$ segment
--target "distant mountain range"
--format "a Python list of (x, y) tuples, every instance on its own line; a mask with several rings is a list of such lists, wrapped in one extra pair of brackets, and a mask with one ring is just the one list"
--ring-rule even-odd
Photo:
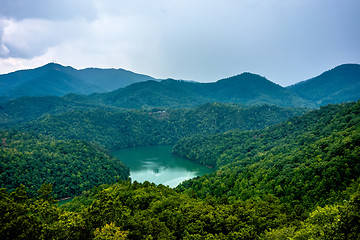
[(170, 79), (159, 81), (149, 81), (136, 83), (109, 93), (94, 94), (87, 96), (83, 96), (83, 101), (95, 103), (96, 102), (109, 106), (125, 108), (133, 108), (170, 107), (174, 108), (187, 107), (193, 107), (208, 102), (236, 103), (246, 105), (255, 105), (270, 104), (279, 106), (292, 107), (298, 106), (305, 107), (315, 107), (312, 102), (303, 99), (287, 89), (269, 81), (265, 78), (255, 74), (248, 73), (244, 73), (239, 75), (225, 79), (212, 83), (203, 83), (174, 80)]
[[(248, 105), (254, 105), (269, 104), (288, 107), (304, 107), (313, 108), (330, 103), (353, 101), (360, 99), (360, 64), (344, 64), (313, 78), (288, 87), (282, 87), (257, 74), (245, 73), (211, 83), (203, 83), (169, 79), (159, 81), (149, 76), (135, 73), (121, 69), (103, 69), (89, 68), (81, 70), (77, 70), (71, 67), (65, 67), (54, 63), (50, 63), (42, 67), (34, 69), (18, 71), (0, 76), (0, 103), (24, 96), (64, 96), (60, 102), (65, 100), (75, 106), (99, 106), (142, 109), (157, 107), (179, 108), (184, 107), (193, 107), (208, 102), (215, 102), (234, 103)], [(37, 102), (42, 101), (36, 98)], [(31, 101), (31, 98), (26, 100)]]
[(38, 68), (27, 70), (22, 70), (6, 74), (0, 75), (0, 101), (11, 99), (24, 96), (62, 96), (69, 93), (84, 94), (88, 94), (98, 92), (109, 92), (136, 82), (155, 79), (145, 75), (135, 73), (122, 69), (108, 69), (88, 68), (80, 70), (77, 70), (71, 67), (65, 67), (59, 64), (53, 63), (48, 64)]

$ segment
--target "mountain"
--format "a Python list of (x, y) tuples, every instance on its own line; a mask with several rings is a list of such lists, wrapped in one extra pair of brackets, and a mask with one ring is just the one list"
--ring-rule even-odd
[(88, 101), (97, 102), (107, 105), (124, 108), (134, 108), (136, 109), (158, 107), (169, 107), (173, 108), (184, 107), (193, 107), (203, 103), (216, 101), (215, 98), (207, 97), (202, 95), (200, 90), (203, 89), (206, 84), (174, 80), (169, 79), (167, 80), (163, 80), (159, 82), (151, 80), (149, 81), (136, 83), (109, 93), (93, 94), (88, 97), (86, 97)]
[(360, 64), (347, 64), (341, 65), (318, 76), (285, 88), (278, 85), (259, 75), (247, 72), (211, 83), (203, 83), (169, 79), (158, 81), (150, 76), (138, 74), (122, 69), (108, 69), (88, 68), (80, 70), (52, 63), (43, 66), (35, 69), (18, 71), (0, 76), (0, 102), (5, 102), (23, 96), (63, 96), (70, 93), (74, 94), (65, 97), (68, 101), (73, 100), (97, 105), (136, 109), (158, 107), (176, 108), (183, 107), (193, 107), (208, 102), (214, 102), (235, 103), (247, 105), (255, 105), (268, 104), (289, 107), (305, 107), (312, 108), (332, 103), (355, 101), (360, 98)]
[[(111, 69), (89, 68), (85, 68), (87, 69), (82, 69), (75, 72), (76, 76), (84, 81), (89, 84), (102, 87), (105, 90), (102, 92), (107, 92), (122, 88), (129, 85), (133, 83), (145, 81), (150, 80), (155, 80), (154, 78), (147, 75), (140, 74), (132, 72), (127, 70), (121, 69)], [(96, 91), (99, 92), (101, 91)]]
[(250, 105), (268, 104), (272, 104), (280, 106), (305, 106), (310, 107), (312, 104), (300, 98), (295, 94), (288, 90), (278, 85), (259, 75), (250, 73), (244, 73), (239, 75), (217, 81), (217, 82), (209, 84), (210, 91), (214, 93), (218, 101), (233, 102)]
[[(214, 83), (202, 83), (176, 80), (170, 79), (159, 81), (151, 80), (132, 84), (126, 87), (107, 93), (98, 93), (89, 95), (69, 94), (62, 97), (53, 96), (31, 97), (22, 97), (6, 102), (0, 103), (0, 128), (4, 128), (14, 126), (23, 122), (35, 120), (45, 114), (56, 114), (78, 110), (82, 110), (86, 111), (98, 108), (109, 109), (116, 109), (120, 108), (133, 109), (145, 109), (150, 110), (153, 108), (184, 108), (195, 107), (210, 102), (214, 102), (233, 103), (245, 105), (260, 105), (267, 104), (288, 107), (308, 107), (310, 108), (316, 106), (310, 101), (304, 100), (288, 90), (258, 75), (247, 73), (218, 81)], [(33, 88), (29, 86), (28, 90), (32, 89), (39, 92), (45, 88)], [(65, 71), (58, 74), (64, 76), (70, 76)], [(55, 84), (48, 88), (57, 89)]]
[(106, 92), (115, 90), (121, 87), (124, 87), (132, 83), (153, 79), (152, 77), (135, 73), (121, 69), (108, 69), (88, 68), (80, 70), (77, 70), (71, 67), (65, 67), (59, 64), (50, 63), (38, 68), (18, 71), (11, 73), (0, 75), (0, 94), (1, 98), (5, 100), (11, 98), (15, 98), (23, 96), (62, 96), (69, 93), (86, 94), (97, 92)]
[(318, 106), (325, 105), (331, 103), (338, 103), (351, 101), (355, 101), (360, 99), (360, 64), (343, 64), (323, 73), (320, 75), (311, 79), (289, 86), (287, 89), (296, 93), (301, 97), (308, 100), (315, 102)]
[(225, 79), (212, 83), (204, 83), (167, 79), (159, 82), (151, 81), (136, 83), (109, 93), (95, 94), (85, 97), (87, 101), (100, 102), (101, 104), (124, 108), (136, 108), (161, 107), (193, 107), (208, 102), (214, 102), (235, 103), (247, 105), (256, 105), (269, 104), (287, 107), (314, 107), (314, 104), (310, 101), (305, 100), (288, 90), (258, 75), (250, 73), (245, 73)]
[(69, 93), (73, 93), (86, 94), (98, 91), (100, 90), (100, 88), (86, 83), (80, 79), (69, 74), (56, 69), (47, 69), (40, 77), (32, 78), (18, 86), (15, 86), (5, 94), (13, 98), (16, 98), (24, 96), (61, 96)]

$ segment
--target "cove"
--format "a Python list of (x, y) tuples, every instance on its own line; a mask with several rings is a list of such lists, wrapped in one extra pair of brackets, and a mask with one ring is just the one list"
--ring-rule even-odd
[(133, 182), (134, 181), (142, 182), (147, 181), (159, 184), (167, 185), (170, 187), (175, 187), (183, 181), (191, 178), (213, 172), (213, 169), (199, 164), (189, 160), (173, 156), (172, 153), (172, 146), (166, 145), (161, 145), (159, 146), (137, 147), (136, 148), (124, 149), (112, 152), (112, 155), (116, 157), (130, 168), (130, 176)]

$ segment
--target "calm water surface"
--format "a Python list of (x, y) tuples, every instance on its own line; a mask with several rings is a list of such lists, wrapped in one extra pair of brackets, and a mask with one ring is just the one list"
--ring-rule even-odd
[(171, 187), (175, 187), (183, 181), (194, 177), (203, 175), (207, 173), (211, 173), (214, 169), (209, 168), (188, 160), (172, 156), (171, 152), (172, 150), (172, 146), (151, 146), (147, 147), (143, 147), (119, 150), (112, 153), (112, 154), (126, 164), (130, 169), (130, 176), (133, 181), (135, 180), (139, 182), (149, 181), (158, 184), (168, 185)]

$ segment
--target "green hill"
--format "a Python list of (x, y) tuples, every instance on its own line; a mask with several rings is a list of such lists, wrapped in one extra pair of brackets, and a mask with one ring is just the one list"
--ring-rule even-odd
[(94, 86), (86, 83), (80, 79), (58, 69), (47, 69), (40, 77), (32, 78), (18, 86), (15, 87), (7, 92), (6, 95), (13, 98), (16, 98), (24, 96), (62, 96), (66, 94), (71, 93), (86, 94), (98, 91), (100, 90), (99, 87)]
[(88, 94), (96, 92), (106, 92), (115, 90), (121, 87), (124, 87), (132, 83), (142, 81), (153, 79), (154, 78), (144, 75), (138, 74), (122, 69), (104, 69), (90, 68), (79, 70), (77, 70), (71, 67), (65, 67), (59, 64), (50, 63), (38, 68), (25, 70), (0, 75), (0, 96), (8, 97), (12, 99), (23, 96), (62, 96), (69, 93), (84, 94)]
[(58, 140), (34, 134), (23, 133), (14, 131), (2, 131), (0, 133), (0, 187), (13, 191), (22, 184), (27, 186), (30, 196), (38, 196), (37, 191), (43, 183), (52, 184), (54, 193), (56, 198), (61, 198), (78, 195), (98, 185), (106, 183), (113, 183), (120, 180), (126, 180), (129, 176), (129, 169), (117, 159), (111, 157), (102, 150), (86, 142), (73, 140), (69, 141)]
[(322, 206), (326, 204), (342, 200), (347, 195), (342, 193), (355, 182), (359, 180), (360, 174), (360, 102), (340, 105), (330, 105), (265, 129), (254, 131), (231, 131), (221, 134), (206, 136), (195, 136), (179, 141), (173, 150), (174, 154), (220, 169), (214, 174), (185, 182), (180, 189), (191, 189), (199, 196), (204, 198), (209, 194), (218, 197), (225, 196), (244, 200), (250, 198), (263, 197), (268, 194), (272, 194), (284, 202), (294, 205), (301, 205), (307, 209), (312, 209), (318, 205)]
[(325, 105), (331, 103), (338, 103), (352, 101), (356, 101), (360, 99), (360, 64), (343, 64), (323, 73), (320, 75), (311, 79), (293, 85), (288, 87), (288, 89), (296, 93), (303, 98), (314, 102), (320, 106)]
[(0, 103), (22, 96), (61, 96), (71, 93), (85, 95), (77, 98), (78, 101), (91, 102), (95, 104), (101, 104), (124, 108), (133, 108), (170, 107), (174, 108), (185, 107), (193, 107), (208, 102), (241, 103), (239, 104), (254, 105), (269, 104), (288, 107), (307, 107), (312, 108), (325, 105), (329, 103), (338, 103), (350, 101), (355, 101), (359, 99), (360, 80), (360, 64), (344, 64), (306, 81), (284, 88), (256, 74), (245, 73), (217, 81), (213, 83), (202, 83), (169, 79), (158, 82), (151, 77), (120, 69), (107, 69), (89, 68), (78, 70), (71, 67), (65, 67), (54, 63), (50, 63), (44, 66), (34, 69), (17, 71), (12, 73), (0, 75)]
[(226, 79), (220, 80), (214, 83), (200, 83), (168, 79), (159, 82), (151, 81), (136, 83), (109, 93), (95, 94), (88, 96), (84, 100), (98, 101), (103, 104), (124, 108), (136, 108), (136, 109), (156, 107), (169, 107), (173, 108), (186, 107), (193, 107), (208, 102), (238, 103), (248, 105), (257, 105), (268, 104), (289, 107), (312, 107), (316, 106), (312, 102), (304, 100), (288, 90), (271, 82), (265, 78), (255, 74), (247, 73), (246, 73)]

